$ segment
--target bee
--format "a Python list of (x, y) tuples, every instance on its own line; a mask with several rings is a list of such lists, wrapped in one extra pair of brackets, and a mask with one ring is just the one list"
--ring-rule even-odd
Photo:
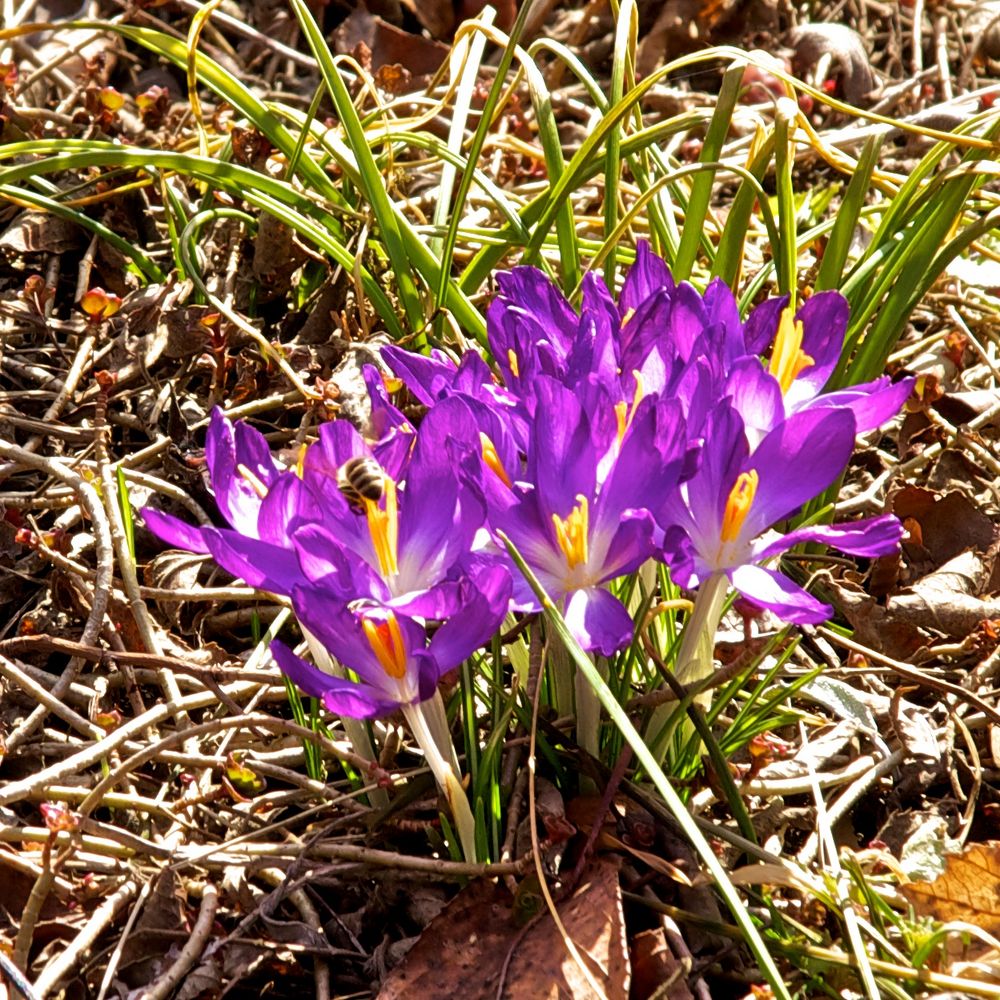
[(366, 500), (376, 503), (382, 498), (384, 490), (384, 473), (380, 465), (372, 458), (360, 456), (349, 460), (340, 467), (337, 474), (338, 488), (347, 500), (352, 509), (358, 512), (364, 512)]

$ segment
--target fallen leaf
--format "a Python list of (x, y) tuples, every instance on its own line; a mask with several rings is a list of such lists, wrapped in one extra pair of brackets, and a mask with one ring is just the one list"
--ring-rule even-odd
[[(530, 997), (534, 1000), (593, 997), (593, 990), (574, 959), (570, 956), (554, 923), (547, 914), (523, 930), (513, 921), (511, 896), (502, 884), (479, 879), (458, 895), (427, 928), (399, 966), (390, 973), (378, 995), (378, 1000), (406, 1000), (418, 996), (423, 1000), (494, 1000), (509, 952), (514, 951), (503, 978), (503, 999)], [(576, 891), (558, 906), (560, 918), (570, 939), (608, 1000), (624, 1000), (629, 995), (630, 967), (625, 941), (624, 922), (617, 866), (609, 859), (597, 858), (587, 868)]]
[[(949, 941), (948, 958), (957, 961), (974, 961), (976, 957), (991, 954), (1000, 948), (1000, 868), (1000, 841), (989, 841), (970, 845), (962, 853), (947, 855), (945, 871), (931, 882), (912, 882), (901, 886), (901, 891), (918, 916), (978, 929), (984, 934), (967, 943), (956, 934)], [(997, 974), (995, 969), (987, 970), (984, 965), (978, 971), (992, 973), (990, 980), (995, 981)]]
[(663, 928), (654, 928), (635, 935), (632, 940), (631, 957), (633, 971), (632, 1000), (649, 1000), (654, 996), (663, 1000), (693, 1000), (693, 995), (687, 985), (687, 971), (682, 963), (671, 953)]

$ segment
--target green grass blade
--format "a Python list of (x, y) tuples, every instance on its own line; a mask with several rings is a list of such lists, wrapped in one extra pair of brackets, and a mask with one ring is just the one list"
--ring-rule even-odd
[(782, 976), (736, 890), (709, 844), (624, 710), (615, 698), (597, 669), (575, 639), (558, 610), (510, 540), (501, 535), (508, 551), (541, 603), (547, 620), (564, 644), (578, 670), (584, 674), (610, 718), (623, 735), (686, 836), (697, 852), (745, 937), (745, 942), (752, 952), (775, 995), (783, 1000), (792, 1000)]
[(815, 291), (831, 290), (840, 287), (850, 248), (872, 180), (882, 142), (881, 136), (872, 136), (866, 143), (858, 159), (857, 166), (844, 192), (833, 229), (826, 243), (814, 287)]
[(793, 307), (797, 289), (797, 261), (798, 257), (797, 218), (792, 174), (794, 163), (794, 134), (799, 107), (789, 98), (781, 98), (778, 102), (775, 118), (775, 158), (778, 216), (778, 226), (781, 238), (778, 245), (772, 247), (772, 257), (776, 262), (779, 293), (791, 295)]
[(774, 139), (773, 132), (763, 143), (748, 165), (749, 176), (745, 177), (733, 199), (711, 268), (710, 278), (719, 278), (735, 291), (738, 286), (744, 262), (744, 248), (755, 203), (770, 214), (770, 208), (761, 184), (773, 156)]
[(116, 472), (118, 499), (127, 546), (133, 565), (135, 562), (135, 536), (133, 510), (125, 477), (124, 469), (119, 465)]
[[(142, 150), (82, 140), (41, 140), (0, 146), (0, 162), (8, 158), (54, 154), (49, 158), (0, 169), (0, 185), (20, 181), (36, 174), (96, 166), (131, 167), (135, 169), (155, 168), (174, 171), (199, 180), (207, 181), (273, 215), (312, 242), (346, 270), (353, 271), (356, 258), (331, 235), (338, 226), (335, 219), (314, 201), (285, 183), (232, 163), (166, 150)], [(361, 280), (366, 295), (393, 337), (401, 337), (403, 332), (391, 301), (382, 287), (365, 268), (361, 269)]]
[[(502, 95), (508, 73), (512, 64), (518, 40), (533, 4), (533, 0), (522, 0), (506, 45), (502, 50), (493, 81), (485, 99), (479, 123), (469, 143), (467, 155), (470, 163), (478, 162)], [(473, 180), (472, 171), (466, 171), (460, 178), (454, 198), (453, 214), (440, 255), (439, 274), (436, 286), (436, 308), (449, 307), (448, 289), (455, 284), (451, 273), (459, 225)], [(485, 334), (481, 338), (485, 343)]]
[[(618, 11), (612, 63), (609, 97), (611, 104), (617, 104), (623, 100), (633, 58), (638, 28), (638, 12), (634, 0), (624, 0)], [(621, 152), (622, 128), (609, 131), (605, 150), (604, 191), (604, 236), (607, 241), (615, 233), (618, 221), (619, 201), (619, 187), (622, 169)], [(615, 243), (611, 243), (604, 264), (604, 278), (608, 288), (614, 289), (617, 266)]]
[(356, 160), (361, 182), (361, 190), (373, 213), (394, 273), (398, 294), (411, 329), (421, 330), (425, 317), (424, 308), (412, 269), (412, 264), (401, 235), (399, 212), (389, 197), (380, 171), (372, 154), (365, 132), (350, 94), (322, 32), (304, 0), (289, 0), (304, 33), (310, 49), (320, 68), (321, 74), (352, 152)]
[[(680, 243), (672, 270), (676, 280), (685, 280), (690, 277), (698, 249), (704, 239), (704, 229), (713, 187), (715, 172), (710, 171), (697, 175), (692, 183), (691, 192), (685, 211)], [(732, 116), (741, 87), (746, 63), (738, 61), (728, 68), (724, 76), (713, 114), (709, 123), (699, 160), (705, 163), (717, 161), (721, 154), (722, 146), (731, 126)]]
[[(24, 203), (76, 224), (98, 236), (120, 252), (134, 263), (137, 269), (148, 281), (161, 282), (166, 281), (166, 276), (160, 267), (149, 257), (139, 249), (96, 220), (92, 219), (83, 212), (62, 204), (56, 199), (3, 182), (0, 186), (0, 198), (4, 198), (15, 204)], [(30, 172), (24, 179), (31, 178)]]

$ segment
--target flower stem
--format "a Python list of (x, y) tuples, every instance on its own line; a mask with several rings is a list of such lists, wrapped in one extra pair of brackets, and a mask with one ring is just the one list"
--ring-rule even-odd
[[(674, 673), (680, 683), (691, 684), (709, 676), (713, 672), (715, 639), (728, 591), (728, 579), (724, 574), (718, 573), (709, 577), (699, 588), (691, 614), (684, 626), (678, 651), (674, 664)], [(665, 703), (655, 709), (646, 728), (645, 737), (660, 764), (666, 755), (666, 730), (677, 709), (675, 703)]]
[(575, 712), (574, 695), (574, 678), (575, 670), (563, 643), (558, 639), (550, 638), (547, 643), (547, 661), (552, 704), (558, 717), (573, 716)]
[[(578, 745), (594, 757), (599, 757), (599, 740), (601, 713), (601, 705), (589, 681), (580, 671), (576, 669), (574, 677), (576, 704), (576, 736)], [(606, 671), (598, 664), (597, 668), (604, 675)]]
[(457, 753), (451, 737), (446, 710), (440, 691), (436, 690), (432, 697), (421, 703), (425, 721), (428, 729), (442, 757), (449, 762), (452, 769), (457, 775), (461, 770)]
[[(403, 715), (415, 740), (420, 747), (440, 789), (448, 803), (466, 862), (477, 862), (475, 822), (465, 790), (451, 765), (439, 748), (424, 713), (424, 703), (402, 706)], [(449, 756), (456, 755), (452, 747)]]

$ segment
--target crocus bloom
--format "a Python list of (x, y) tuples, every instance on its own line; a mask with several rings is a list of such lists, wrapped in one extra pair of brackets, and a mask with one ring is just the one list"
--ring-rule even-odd
[[(793, 315), (786, 297), (766, 301), (752, 312), (744, 329), (747, 357), (729, 362), (725, 394), (730, 395), (743, 418), (753, 444), (789, 415), (816, 407), (848, 409), (854, 415), (857, 434), (874, 429), (896, 414), (909, 395), (914, 381), (908, 378), (894, 384), (888, 376), (827, 393), (822, 392), (840, 360), (848, 319), (848, 303), (838, 291), (826, 291), (813, 296)], [(765, 366), (757, 358), (770, 347), (770, 357)]]
[(360, 509), (346, 501), (335, 474), (350, 458), (373, 455), (352, 425), (340, 420), (321, 427), (319, 442), (307, 451), (303, 464), (303, 484), (324, 516), (296, 526), (289, 539), (306, 579), (337, 592), (345, 602), (372, 602), (392, 608), (398, 613), (442, 620), (455, 611), (474, 538), (485, 522), (485, 509), (475, 484), (476, 473), (462, 464), (462, 452), (448, 441), (449, 407), (432, 409), (412, 443), (412, 454), (396, 477), (384, 467), (384, 490), (380, 500), (364, 500)]
[[(638, 402), (630, 412), (613, 401), (600, 384), (590, 384), (589, 392), (573, 391), (552, 378), (537, 375), (534, 390), (536, 398), (524, 483), (510, 485), (508, 505), (490, 510), (489, 526), (508, 536), (553, 599), (562, 602), (566, 621), (583, 648), (609, 655), (631, 641), (633, 624), (625, 608), (601, 585), (633, 571), (655, 553), (656, 522), (646, 507), (655, 497), (658, 501), (675, 489), (685, 454), (686, 438), (678, 405), (648, 398)], [(523, 609), (538, 609), (537, 600), (525, 581), (515, 574), (515, 605)], [(484, 476), (503, 477), (503, 470), (489, 466)]]
[(891, 514), (843, 525), (813, 525), (780, 535), (768, 531), (827, 488), (845, 468), (854, 447), (855, 425), (853, 416), (848, 410), (821, 408), (794, 414), (769, 432), (751, 453), (742, 418), (730, 403), (722, 403), (708, 418), (700, 468), (667, 505), (664, 515), (666, 538), (664, 556), (680, 586), (708, 588), (723, 578), (754, 603), (793, 623), (810, 623), (825, 620), (833, 611), (775, 568), (762, 565), (796, 545), (808, 541), (821, 542), (859, 556), (879, 556), (895, 550), (904, 531), (898, 519)]
[(164, 541), (184, 549), (211, 555), (223, 567), (249, 584), (274, 593), (289, 593), (294, 585), (305, 580), (288, 540), (290, 524), (294, 519), (320, 516), (310, 497), (302, 491), (298, 477), (275, 462), (262, 435), (244, 422), (233, 426), (217, 407), (212, 414), (206, 438), (206, 461), (213, 490), (220, 510), (231, 527), (196, 526), (152, 508), (143, 508), (142, 514), (147, 526)]
[(415, 705), (433, 696), (440, 678), (465, 660), (476, 648), (488, 641), (506, 614), (510, 595), (510, 576), (503, 567), (496, 566), (462, 583), (457, 611), (440, 626), (429, 639), (425, 625), (388, 608), (373, 606), (348, 608), (337, 594), (322, 587), (297, 587), (291, 596), (297, 618), (330, 655), (355, 673), (357, 681), (334, 677), (294, 655), (286, 646), (276, 641), (270, 647), (280, 667), (304, 692), (320, 699), (330, 711), (356, 719), (384, 716), (406, 706)]
[(511, 584), (506, 568), (494, 565), (463, 581), (458, 610), (429, 637), (425, 625), (383, 607), (346, 608), (339, 596), (317, 586), (296, 588), (292, 595), (295, 612), (313, 644), (354, 672), (357, 680), (333, 676), (306, 662), (277, 640), (270, 648), (282, 671), (308, 694), (321, 699), (327, 708), (349, 719), (365, 719), (401, 711), (449, 805), (466, 858), (476, 860), (475, 822), (457, 771), (456, 755), (445, 726), (435, 722), (446, 718), (436, 687), (442, 675), (460, 664), (496, 631), (508, 608)]

